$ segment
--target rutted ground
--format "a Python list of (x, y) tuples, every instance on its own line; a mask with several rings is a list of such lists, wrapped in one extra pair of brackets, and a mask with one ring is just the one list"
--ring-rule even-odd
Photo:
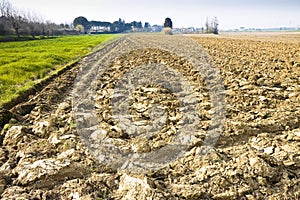
[[(239, 183), (242, 187), (249, 188), (249, 193), (258, 198), (268, 197), (272, 199), (299, 199), (300, 187), (299, 171), (300, 163), (299, 151), (300, 121), (300, 44), (299, 35), (295, 35), (291, 40), (286, 41), (290, 36), (263, 35), (262, 39), (257, 35), (242, 39), (216, 38), (195, 38), (208, 52), (216, 64), (220, 68), (226, 89), (227, 109), (227, 122), (223, 136), (219, 141), (220, 146), (224, 146), (230, 162), (238, 161), (240, 170), (234, 171), (233, 176), (242, 176)], [(247, 171), (240, 171), (242, 169)]]
[[(121, 39), (93, 55), (82, 60), (79, 65), (64, 73), (28, 102), (18, 105), (9, 111), (5, 110), (1, 111), (0, 122), (6, 124), (1, 131), (0, 140), (1, 144), (0, 155), (0, 194), (3, 199), (21, 198), (26, 199), (232, 199), (240, 198), (249, 199), (298, 199), (300, 195), (300, 145), (300, 119), (299, 44), (291, 44), (222, 39), (199, 38), (199, 43), (206, 49), (221, 71), (226, 91), (226, 121), (224, 129), (213, 151), (204, 157), (200, 157), (201, 148), (211, 117), (211, 103), (208, 90), (199, 72), (195, 71), (188, 60), (167, 51), (162, 47), (170, 42), (178, 44), (178, 48), (185, 48), (186, 39), (173, 36), (137, 36)], [(126, 171), (119, 171), (104, 163), (100, 163), (83, 143), (72, 113), (73, 96), (72, 89), (77, 73), (86, 73), (83, 86), (99, 73), (104, 76), (96, 77), (97, 86), (95, 110), (101, 127), (101, 134), (125, 151), (148, 152), (159, 148), (174, 139), (182, 118), (176, 97), (169, 91), (156, 85), (147, 85), (138, 89), (132, 97), (133, 104), (130, 108), (131, 114), (139, 126), (146, 125), (150, 114), (148, 110), (160, 102), (162, 107), (167, 110), (166, 128), (156, 135), (146, 140), (129, 135), (118, 127), (110, 112), (110, 96), (117, 81), (126, 71), (138, 65), (153, 63), (163, 63), (178, 70), (193, 84), (198, 101), (186, 103), (195, 105), (199, 111), (200, 122), (194, 141), (190, 144), (187, 152), (181, 157), (160, 169), (144, 173), (137, 173)], [(110, 61), (106, 72), (97, 68), (105, 57), (110, 55), (124, 55)], [(203, 49), (194, 57), (201, 61), (210, 62)], [(143, 50), (126, 51), (126, 45), (135, 45)], [(157, 47), (153, 49), (149, 42), (157, 43)], [(97, 74), (89, 74), (89, 70)], [(96, 133), (90, 137), (98, 137)], [(208, 73), (214, 72), (207, 69)], [(90, 90), (83, 87), (84, 91)]]

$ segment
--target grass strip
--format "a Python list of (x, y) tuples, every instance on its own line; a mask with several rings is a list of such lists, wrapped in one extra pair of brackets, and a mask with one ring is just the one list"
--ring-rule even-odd
[(51, 39), (16, 42), (6, 42), (0, 43), (0, 105), (9, 102), (28, 89), (33, 87), (36, 83), (41, 81), (63, 69), (66, 67), (71, 65), (94, 51), (96, 47), (107, 41), (115, 39), (121, 35), (116, 35), (104, 34), (102, 35), (95, 35), (73, 36), (62, 37)]

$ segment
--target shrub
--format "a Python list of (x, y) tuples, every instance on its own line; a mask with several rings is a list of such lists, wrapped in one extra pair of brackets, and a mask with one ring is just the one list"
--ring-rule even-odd
[(164, 34), (169, 35), (173, 35), (172, 30), (172, 29), (168, 27), (163, 29)]

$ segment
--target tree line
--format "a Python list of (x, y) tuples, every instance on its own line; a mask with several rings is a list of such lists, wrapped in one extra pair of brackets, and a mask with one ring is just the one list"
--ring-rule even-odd
[[(13, 6), (9, 0), (0, 0), (0, 35), (8, 36), (15, 35), (19, 38), (22, 36), (31, 36), (33, 39), (37, 36), (44, 36), (67, 35), (85, 33), (97, 33), (101, 32), (108, 33), (117, 33), (135, 31), (150, 31), (151, 25), (146, 21), (143, 26), (142, 21), (134, 21), (127, 23), (120, 18), (116, 21), (112, 22), (98, 21), (88, 21), (85, 17), (81, 16), (74, 19), (72, 24), (56, 24), (48, 20), (44, 20), (41, 16), (36, 13), (32, 11), (28, 11), (20, 10)], [(208, 18), (205, 25), (205, 33), (211, 33), (218, 34), (218, 21), (216, 17), (210, 20)], [(172, 21), (169, 17), (165, 19), (164, 27), (172, 28), (173, 26)]]
[(44, 20), (41, 16), (34, 12), (29, 10), (28, 11), (20, 10), (12, 5), (10, 1), (6, 0), (0, 0), (0, 35), (15, 35), (19, 38), (22, 36), (26, 36), (30, 35), (33, 39), (37, 36), (50, 36), (66, 34), (76, 34), (76, 31), (71, 29), (70, 25), (62, 24), (56, 24), (50, 21)]
[(129, 23), (126, 23), (124, 19), (123, 21), (120, 17), (118, 21), (111, 22), (99, 21), (88, 21), (85, 17), (81, 16), (78, 16), (80, 17), (76, 17), (73, 21), (73, 24), (76, 29), (81, 32), (87, 33), (88, 32), (97, 32), (101, 31), (102, 32), (115, 33), (119, 33), (129, 31), (136, 29), (142, 29), (142, 28), (146, 29), (151, 27), (149, 23), (145, 21), (144, 27), (141, 21), (133, 21)]

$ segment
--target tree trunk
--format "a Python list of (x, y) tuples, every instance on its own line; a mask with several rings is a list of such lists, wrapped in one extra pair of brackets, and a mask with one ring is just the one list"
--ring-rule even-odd
[(13, 28), (15, 29), (16, 34), (19, 39), (20, 37), (19, 28), (15, 28), (17, 27)]

